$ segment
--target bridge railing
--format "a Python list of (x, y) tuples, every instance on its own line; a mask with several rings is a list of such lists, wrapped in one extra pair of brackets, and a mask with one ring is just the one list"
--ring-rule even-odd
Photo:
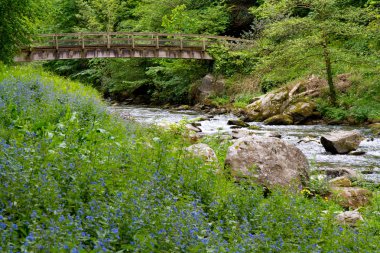
[(187, 48), (191, 48), (205, 51), (210, 45), (218, 43), (251, 43), (253, 41), (229, 37), (181, 34), (149, 33), (112, 32), (109, 33), (100, 32), (96, 33), (76, 33), (54, 34), (47, 34), (39, 35), (34, 38), (30, 48), (53, 48), (57, 49), (64, 48), (76, 48), (80, 47), (84, 49), (91, 47), (106, 47), (108, 48), (128, 46), (132, 48), (139, 47), (154, 47), (158, 48), (167, 47), (171, 47), (179, 49)]

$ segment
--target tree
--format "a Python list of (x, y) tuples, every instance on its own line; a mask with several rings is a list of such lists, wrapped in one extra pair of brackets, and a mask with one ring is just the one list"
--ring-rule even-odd
[(124, 10), (124, 2), (120, 0), (76, 0), (79, 8), (79, 14), (78, 16), (86, 25), (85, 29), (92, 31), (103, 31), (112, 32), (117, 30), (118, 19), (118, 15)]
[(226, 6), (222, 5), (215, 5), (204, 8), (200, 10), (191, 10), (187, 9), (187, 6), (183, 4), (176, 7), (172, 10), (170, 15), (164, 15), (162, 19), (162, 26), (164, 31), (170, 33), (177, 33), (200, 34), (219, 34), (223, 32), (226, 28), (229, 20), (228, 13)]
[(33, 0), (1, 0), (0, 5), (0, 61), (3, 61), (5, 63), (11, 63), (15, 54), (16, 54), (20, 47), (29, 43), (29, 35), (31, 34), (33, 27), (32, 23), (35, 17), (35, 6)]
[(252, 12), (257, 18), (270, 20), (269, 24), (264, 32), (264, 44), (266, 48), (266, 54), (263, 58), (264, 64), (269, 65), (277, 63), (281, 60), (288, 63), (287, 68), (292, 63), (297, 68), (307, 68), (306, 64), (316, 64), (309, 61), (322, 61), (326, 78), (328, 82), (330, 99), (332, 104), (336, 104), (336, 92), (333, 80), (334, 67), (333, 62), (341, 60), (348, 61), (356, 56), (353, 47), (344, 43), (350, 38), (359, 37), (365, 34), (365, 26), (368, 22), (369, 18), (366, 13), (364, 8), (355, 7), (351, 5), (351, 1), (339, 0), (266, 0), (262, 5), (257, 8), (253, 8)]

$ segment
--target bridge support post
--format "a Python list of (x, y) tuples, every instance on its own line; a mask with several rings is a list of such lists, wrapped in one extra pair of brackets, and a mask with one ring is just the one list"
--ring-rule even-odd
[(110, 49), (111, 47), (111, 38), (109, 33), (107, 33), (107, 48)]
[(59, 49), (58, 36), (55, 34), (53, 38), (54, 38), (55, 48), (57, 51)]
[(83, 33), (81, 33), (80, 38), (81, 38), (81, 42), (82, 50), (86, 49), (85, 48), (85, 43)]

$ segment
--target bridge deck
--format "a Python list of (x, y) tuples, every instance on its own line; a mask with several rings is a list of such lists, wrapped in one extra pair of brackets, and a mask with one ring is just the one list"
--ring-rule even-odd
[(216, 36), (188, 35), (148, 33), (126, 33), (120, 32), (118, 33), (81, 33), (59, 34), (50, 34), (40, 35), (36, 37), (30, 47), (23, 48), (20, 53), (15, 59), (16, 62), (23, 62), (45, 60), (54, 60), (90, 58), (168, 58), (199, 59), (212, 60), (212, 57), (207, 53), (207, 49), (213, 45), (223, 43), (251, 43), (252, 41), (228, 37)]

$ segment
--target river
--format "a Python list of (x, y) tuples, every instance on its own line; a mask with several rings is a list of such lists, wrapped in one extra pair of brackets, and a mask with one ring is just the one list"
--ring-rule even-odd
[[(230, 134), (239, 131), (250, 131), (257, 135), (266, 135), (276, 133), (281, 134), (282, 139), (297, 146), (307, 157), (313, 169), (338, 168), (350, 168), (362, 173), (365, 180), (380, 183), (380, 138), (373, 138), (369, 129), (364, 127), (339, 126), (321, 125), (302, 125), (280, 126), (268, 126), (258, 122), (253, 122), (248, 124), (258, 126), (261, 130), (248, 130), (246, 129), (234, 130), (226, 123), (230, 119), (236, 119), (236, 116), (229, 114), (223, 115), (216, 115), (208, 120), (200, 122), (203, 134)], [(176, 123), (185, 118), (189, 120), (210, 115), (190, 110), (170, 110), (152, 107), (136, 106), (124, 106), (122, 107), (111, 107), (111, 110), (115, 111), (119, 114), (123, 115), (142, 123), (152, 124), (163, 123)], [(359, 149), (366, 153), (360, 156), (350, 155), (332, 155), (326, 152), (319, 141), (321, 135), (337, 130), (359, 130), (366, 138), (360, 144)]]

